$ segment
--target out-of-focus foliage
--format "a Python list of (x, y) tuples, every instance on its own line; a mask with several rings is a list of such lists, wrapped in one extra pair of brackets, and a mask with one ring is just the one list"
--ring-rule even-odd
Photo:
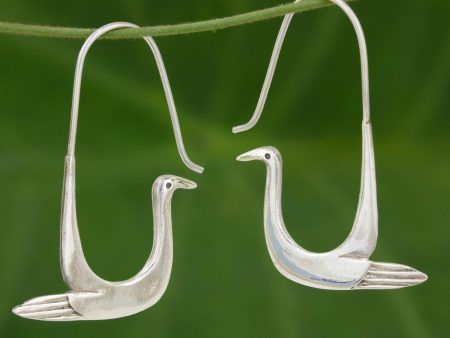
[[(98, 42), (88, 54), (83, 81), (77, 150), (79, 223), (86, 255), (95, 272), (111, 281), (129, 278), (144, 264), (152, 245), (151, 184), (158, 175), (170, 173), (196, 180), (198, 190), (176, 192), (173, 205), (174, 265), (169, 288), (157, 306), (132, 317), (107, 322), (47, 323), (26, 320), (13, 316), (10, 308), (32, 297), (67, 291), (59, 272), (59, 208), (75, 60), (82, 41), (51, 40), (0, 35), (0, 337), (349, 337), (444, 337), (448, 335), (450, 210), (450, 115), (448, 111), (450, 50), (448, 1), (360, 1), (351, 4), (362, 22), (368, 43), (379, 199), (380, 241), (372, 259), (407, 264), (428, 273), (429, 281), (417, 287), (394, 291), (352, 292), (329, 292), (297, 285), (282, 277), (273, 266), (265, 247), (262, 219), (265, 169), (261, 164), (235, 162), (236, 155), (261, 145), (278, 146), (284, 157), (283, 207), (286, 224), (294, 239), (311, 251), (328, 251), (341, 243), (351, 228), (359, 190), (361, 101), (357, 43), (349, 21), (336, 7), (296, 15), (287, 36), (264, 114), (258, 126), (248, 133), (233, 135), (230, 127), (246, 121), (253, 112), (279, 26), (280, 19), (216, 32), (157, 39), (168, 70), (187, 150), (193, 160), (207, 167), (202, 176), (188, 170), (178, 158), (161, 85), (152, 56), (143, 41)], [(94, 28), (115, 20), (130, 21), (142, 25), (166, 24), (225, 16), (278, 4), (275, 0), (165, 1), (63, 1), (49, 0), (31, 1), (2, 0), (0, 20)]]

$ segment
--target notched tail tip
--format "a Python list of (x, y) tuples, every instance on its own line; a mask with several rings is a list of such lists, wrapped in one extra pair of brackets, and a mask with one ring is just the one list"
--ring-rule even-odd
[(81, 315), (75, 311), (74, 311), (69, 302), (67, 294), (61, 295), (45, 296), (32, 299), (20, 305), (13, 308), (12, 311), (17, 316), (28, 319), (48, 321), (66, 321), (82, 319)]
[(408, 266), (398, 264), (386, 263), (372, 263), (366, 275), (356, 287), (356, 289), (391, 289), (407, 287), (421, 284), (428, 279), (427, 275), (415, 269)]

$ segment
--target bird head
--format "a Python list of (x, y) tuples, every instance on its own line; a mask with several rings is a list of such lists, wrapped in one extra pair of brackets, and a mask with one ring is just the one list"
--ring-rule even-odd
[(164, 175), (157, 178), (153, 186), (153, 191), (165, 195), (173, 193), (176, 189), (193, 189), (197, 187), (196, 183), (190, 180), (180, 177), (173, 175)]
[(281, 156), (279, 152), (276, 148), (270, 146), (267, 146), (263, 147), (257, 148), (247, 152), (240, 155), (236, 158), (239, 161), (248, 161), (257, 160), (265, 162), (267, 164), (269, 164), (277, 160), (281, 160)]

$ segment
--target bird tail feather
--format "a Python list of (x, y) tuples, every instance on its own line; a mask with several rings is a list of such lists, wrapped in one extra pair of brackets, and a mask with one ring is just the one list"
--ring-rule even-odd
[(21, 305), (17, 306), (12, 310), (14, 314), (24, 318), (49, 321), (61, 321), (80, 320), (82, 316), (73, 309), (69, 303), (68, 294), (61, 294), (59, 295), (44, 296), (31, 299)]
[(411, 267), (399, 264), (373, 262), (368, 271), (364, 277), (354, 289), (392, 289), (406, 287), (420, 284), (428, 279), (427, 275)]

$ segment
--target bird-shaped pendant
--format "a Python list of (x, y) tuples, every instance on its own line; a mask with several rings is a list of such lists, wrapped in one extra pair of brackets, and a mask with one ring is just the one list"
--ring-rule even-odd
[(155, 180), (152, 190), (153, 216), (154, 222), (154, 241), (151, 253), (146, 263), (139, 273), (130, 279), (119, 282), (112, 282), (104, 280), (96, 275), (89, 266), (84, 256), (80, 239), (76, 215), (75, 194), (75, 161), (73, 157), (67, 156), (66, 161), (61, 223), (61, 266), (64, 280), (70, 291), (66, 293), (40, 297), (32, 299), (13, 309), (14, 313), (21, 317), (38, 320), (57, 321), (90, 320), (111, 319), (132, 315), (148, 308), (155, 304), (161, 297), (165, 291), (170, 278), (173, 256), (172, 224), (171, 219), (171, 202), (174, 191), (179, 188), (192, 189), (197, 186), (194, 182), (180, 177), (169, 175), (161, 176)]
[(282, 158), (280, 153), (275, 147), (262, 147), (240, 155), (236, 160), (243, 161), (260, 160), (266, 164), (267, 171), (264, 210), (264, 225), (266, 242), (272, 261), (281, 274), (293, 281), (311, 287), (334, 290), (377, 289), (388, 289), (412, 286), (423, 282), (428, 278), (425, 274), (405, 265), (373, 262), (368, 259), (376, 247), (378, 231), (378, 219), (376, 193), (375, 169), (371, 128), (370, 123), (363, 123), (363, 156), (361, 189), (358, 208), (352, 230), (347, 238), (337, 249), (324, 253), (316, 253), (305, 250), (289, 235), (283, 220), (281, 203), (282, 181)]

